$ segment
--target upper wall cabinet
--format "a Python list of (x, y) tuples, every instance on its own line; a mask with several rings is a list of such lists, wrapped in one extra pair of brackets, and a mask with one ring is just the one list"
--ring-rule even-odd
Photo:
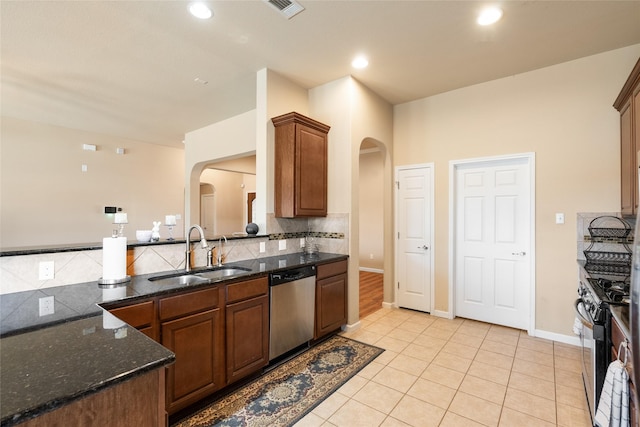
[(327, 135), (330, 127), (300, 114), (293, 112), (284, 115), (272, 118), (275, 130), (275, 216), (288, 218), (301, 217), (321, 217), (327, 215)]
[(620, 113), (621, 157), (621, 212), (623, 216), (637, 216), (639, 200), (638, 189), (639, 171), (638, 150), (640, 150), (640, 59), (639, 59), (613, 105)]

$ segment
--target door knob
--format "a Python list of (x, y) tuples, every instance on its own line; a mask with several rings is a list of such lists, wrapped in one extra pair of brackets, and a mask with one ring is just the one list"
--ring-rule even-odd
[(429, 249), (427, 245), (422, 245), (424, 246), (418, 246), (418, 249), (428, 250)]
[(515, 252), (513, 253), (512, 254), (512, 255), (517, 256), (525, 256), (526, 254), (526, 252)]

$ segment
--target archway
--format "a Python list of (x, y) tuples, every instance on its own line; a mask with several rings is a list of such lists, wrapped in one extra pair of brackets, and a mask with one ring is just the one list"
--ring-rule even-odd
[(383, 143), (366, 137), (360, 144), (358, 160), (358, 200), (359, 282), (359, 317), (362, 318), (382, 308), (384, 301), (384, 277), (389, 284), (392, 271), (387, 268), (387, 260), (392, 257), (392, 250), (387, 249), (391, 238), (387, 224), (391, 223), (390, 211), (386, 208), (386, 204), (390, 202), (391, 184), (388, 180), (388, 176), (385, 166), (390, 164), (388, 151)]

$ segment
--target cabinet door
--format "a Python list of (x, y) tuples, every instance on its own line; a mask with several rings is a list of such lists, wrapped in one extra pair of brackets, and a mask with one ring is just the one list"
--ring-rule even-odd
[(295, 216), (326, 216), (327, 210), (327, 134), (299, 124), (296, 126), (295, 197)]
[(167, 368), (167, 409), (169, 413), (173, 413), (204, 397), (221, 388), (224, 384), (223, 321), (221, 308), (211, 310), (162, 323), (162, 344), (176, 354), (176, 362)]
[(634, 215), (638, 213), (638, 208), (640, 200), (638, 189), (639, 183), (639, 172), (640, 174), (638, 158), (640, 147), (640, 83), (634, 90), (632, 100), (633, 104), (632, 111), (633, 120), (632, 129), (632, 135), (633, 139), (632, 148), (633, 152), (632, 163), (633, 169), (632, 173), (634, 184), (633, 198), (634, 202), (634, 208), (633, 213)]
[(149, 337), (157, 341), (159, 340), (155, 308), (155, 301), (148, 301), (140, 303), (109, 310), (109, 312), (131, 326), (136, 328)]
[(637, 196), (635, 195), (637, 186), (636, 182), (638, 179), (636, 165), (636, 152), (632, 132), (632, 122), (633, 118), (632, 114), (633, 110), (631, 102), (627, 102), (620, 111), (621, 143), (621, 212), (624, 215), (634, 215), (636, 211), (636, 202)]
[(315, 338), (317, 339), (337, 329), (347, 322), (347, 274), (341, 274), (324, 279), (318, 280), (316, 286), (316, 319)]
[(259, 297), (226, 306), (226, 323), (227, 337), (226, 341), (227, 355), (227, 383), (231, 383), (254, 372), (267, 365), (269, 360), (269, 295)]

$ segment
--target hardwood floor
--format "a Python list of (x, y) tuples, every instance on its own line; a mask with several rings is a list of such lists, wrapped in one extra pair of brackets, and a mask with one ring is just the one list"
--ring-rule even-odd
[(383, 296), (383, 274), (363, 271), (359, 271), (359, 310), (360, 318), (363, 318), (372, 313), (382, 308)]

